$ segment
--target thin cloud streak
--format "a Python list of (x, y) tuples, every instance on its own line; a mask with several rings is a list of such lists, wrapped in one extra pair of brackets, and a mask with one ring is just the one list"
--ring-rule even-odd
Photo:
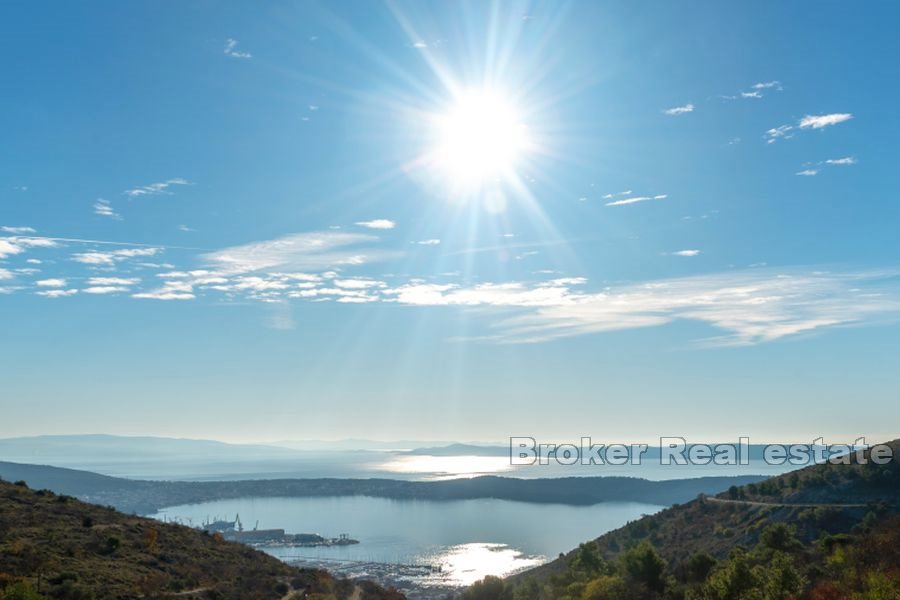
[(694, 110), (694, 106), (691, 102), (687, 104), (682, 106), (678, 106), (663, 110), (663, 113), (670, 116), (677, 116), (693, 112)]
[(668, 194), (659, 194), (661, 195), (649, 196), (641, 196), (617, 200), (606, 203), (605, 206), (611, 207), (629, 205), (652, 200), (663, 200), (667, 198)]
[(379, 240), (376, 236), (366, 234), (325, 231), (319, 232), (291, 234), (280, 238), (236, 246), (202, 255), (201, 260), (226, 273), (241, 273), (265, 270), (317, 270), (350, 265), (359, 265), (388, 259), (396, 255), (382, 250), (359, 247)]

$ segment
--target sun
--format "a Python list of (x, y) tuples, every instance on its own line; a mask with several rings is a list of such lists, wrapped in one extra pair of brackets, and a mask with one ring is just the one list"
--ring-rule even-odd
[(517, 106), (501, 93), (490, 90), (468, 90), (458, 94), (446, 112), (435, 116), (433, 125), (434, 145), (430, 161), (454, 186), (462, 188), (479, 187), (486, 183), (512, 177), (517, 164), (530, 147), (528, 132)]

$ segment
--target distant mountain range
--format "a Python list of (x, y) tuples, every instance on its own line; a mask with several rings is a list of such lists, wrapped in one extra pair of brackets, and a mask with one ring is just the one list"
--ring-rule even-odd
[(109, 458), (109, 451), (120, 453), (125, 457), (137, 456), (145, 458), (156, 455), (166, 456), (205, 455), (217, 453), (238, 454), (244, 456), (275, 455), (288, 455), (292, 452), (349, 451), (399, 451), (427, 447), (445, 449), (454, 445), (475, 448), (483, 448), (491, 446), (459, 444), (448, 442), (417, 440), (384, 441), (360, 439), (328, 440), (285, 440), (263, 443), (230, 443), (212, 440), (150, 436), (124, 436), (104, 434), (81, 434), (77, 435), (48, 435), (11, 438), (0, 438), (0, 457), (7, 458), (29, 456), (56, 456), (63, 454), (89, 458)]
[[(357, 439), (329, 441), (281, 441), (264, 444), (237, 444), (210, 440), (141, 436), (122, 436), (103, 434), (83, 435), (50, 435), (0, 439), (0, 458), (15, 462), (38, 462), (42, 459), (52, 459), (69, 462), (117, 459), (123, 461), (136, 459), (149, 460), (156, 458), (171, 460), (187, 460), (198, 457), (213, 457), (221, 459), (236, 459), (285, 458), (308, 452), (367, 452), (374, 451), (416, 456), (509, 456), (511, 448), (506, 444), (412, 441), (404, 440), (391, 442)], [(765, 445), (751, 443), (748, 456), (752, 459), (761, 459)], [(649, 459), (659, 458), (660, 447), (650, 446), (643, 455)]]
[(0, 439), (0, 457), (9, 458), (14, 457), (55, 457), (75, 459), (101, 459), (108, 460), (112, 457), (123, 459), (139, 458), (150, 461), (155, 457), (165, 457), (186, 458), (199, 455), (206, 456), (253, 456), (290, 455), (294, 450), (275, 446), (255, 444), (232, 444), (218, 441), (144, 436), (121, 436), (102, 434), (84, 435), (53, 435)]

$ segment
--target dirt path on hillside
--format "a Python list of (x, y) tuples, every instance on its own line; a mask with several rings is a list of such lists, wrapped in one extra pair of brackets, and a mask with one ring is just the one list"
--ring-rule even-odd
[(799, 503), (777, 502), (771, 502), (731, 499), (726, 499), (706, 496), (705, 500), (718, 503), (737, 504), (751, 506), (781, 506), (790, 507), (813, 508), (823, 507), (824, 508), (865, 508), (869, 504), (848, 504), (826, 503)]

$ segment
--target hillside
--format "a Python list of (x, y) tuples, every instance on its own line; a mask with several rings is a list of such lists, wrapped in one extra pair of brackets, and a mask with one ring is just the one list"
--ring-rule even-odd
[[(597, 600), (607, 598), (811, 598), (819, 600), (845, 598), (900, 599), (900, 464), (895, 460), (885, 465), (865, 464), (821, 464), (745, 486), (735, 486), (713, 497), (703, 496), (616, 529), (547, 564), (511, 578), (507, 585), (493, 580), (470, 591), (469, 598), (576, 599)], [(889, 443), (896, 456), (900, 449), (900, 440)], [(773, 587), (767, 592), (760, 590), (770, 583)]]
[(164, 507), (222, 499), (248, 497), (315, 497), (360, 495), (397, 499), (448, 500), (491, 498), (531, 502), (588, 505), (606, 501), (636, 501), (666, 505), (683, 502), (702, 493), (716, 493), (732, 486), (762, 481), (761, 476), (717, 477), (656, 481), (625, 477), (577, 477), (550, 479), (523, 479), (489, 476), (438, 481), (409, 481), (385, 479), (275, 479), (232, 481), (188, 482), (144, 481), (110, 477), (84, 471), (45, 466), (0, 462), (0, 477), (10, 480), (24, 480), (32, 487), (49, 489), (95, 503), (113, 506), (124, 512), (150, 514)]
[(0, 482), (0, 599), (21, 599), (54, 598), (77, 600), (100, 598), (196, 598), (220, 599), (355, 598), (399, 600), (402, 596), (370, 584), (358, 584), (337, 580), (323, 571), (297, 569), (261, 552), (190, 528), (122, 514), (112, 509), (84, 503), (68, 496), (30, 489), (22, 483)]

